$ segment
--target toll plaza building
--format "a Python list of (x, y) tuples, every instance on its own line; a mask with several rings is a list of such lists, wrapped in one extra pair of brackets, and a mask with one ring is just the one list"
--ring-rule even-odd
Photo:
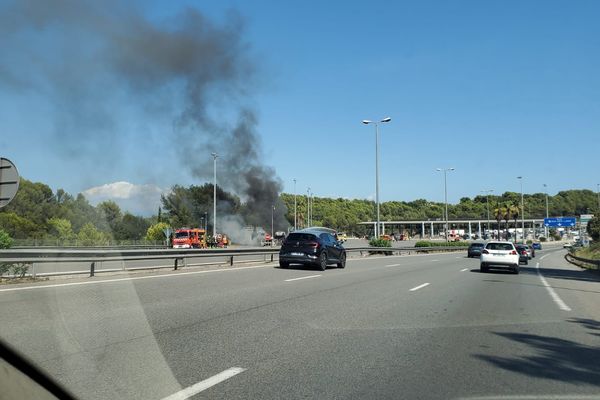
[[(380, 230), (381, 234), (396, 235), (407, 234), (410, 238), (431, 239), (440, 239), (445, 237), (445, 227), (446, 221), (440, 219), (435, 220), (412, 220), (390, 221), (380, 221)], [(470, 238), (481, 238), (486, 234), (494, 238), (498, 238), (498, 229), (502, 235), (508, 228), (508, 232), (514, 233), (515, 229), (515, 220), (509, 220), (508, 224), (503, 220), (498, 224), (497, 220), (477, 219), (453, 219), (448, 221), (448, 229), (449, 233), (454, 233), (461, 236), (466, 235)], [(525, 233), (528, 238), (532, 238), (547, 235), (544, 224), (544, 218), (524, 219)], [(369, 232), (375, 232), (376, 221), (366, 221), (358, 224), (370, 226)], [(522, 226), (522, 219), (517, 219), (516, 224), (517, 233), (521, 236)]]

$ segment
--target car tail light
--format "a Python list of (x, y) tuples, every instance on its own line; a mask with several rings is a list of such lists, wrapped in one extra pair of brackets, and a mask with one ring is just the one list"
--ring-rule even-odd
[(512, 255), (518, 255), (518, 254), (515, 250), (511, 251), (510, 255), (511, 254)]
[(308, 241), (307, 246), (311, 247), (318, 248), (320, 244), (317, 242), (309, 242)]
[(482, 254), (489, 254), (489, 252), (488, 251), (484, 249), (482, 252)]
[(523, 255), (527, 255), (528, 254), (526, 250), (524, 250), (520, 253)]

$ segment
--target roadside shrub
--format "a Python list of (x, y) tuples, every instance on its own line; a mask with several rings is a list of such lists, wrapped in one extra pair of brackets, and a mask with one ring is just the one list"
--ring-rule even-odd
[(12, 264), (11, 264), (4, 263), (0, 264), (0, 279), (4, 274), (8, 274), (8, 273), (12, 266)]
[(11, 247), (13, 243), (13, 240), (7, 232), (1, 229), (0, 230), (0, 249), (7, 249)]
[(369, 246), (374, 247), (392, 247), (391, 242), (391, 241), (384, 239), (371, 239), (369, 242)]
[(11, 272), (16, 278), (23, 278), (27, 273), (29, 268), (28, 264), (17, 263), (12, 265)]
[(28, 272), (29, 268), (28, 264), (19, 263), (15, 264), (3, 263), (0, 266), (0, 278), (6, 275), (11, 275), (17, 278), (24, 278)]
[[(376, 238), (369, 240), (369, 245), (372, 247), (391, 248), (392, 246), (391, 242), (390, 240), (382, 239), (374, 239)], [(371, 252), (370, 250), (369, 255), (378, 254), (392, 255), (392, 252)]]
[(542, 236), (540, 238), (539, 236), (539, 241), (542, 242), (546, 242), (547, 238)]
[(532, 245), (533, 244), (533, 240), (527, 240), (526, 243), (528, 245)]

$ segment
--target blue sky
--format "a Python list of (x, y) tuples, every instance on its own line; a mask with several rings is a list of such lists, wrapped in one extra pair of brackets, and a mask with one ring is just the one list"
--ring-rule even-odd
[[(448, 177), (448, 193), (451, 203), (491, 188), (497, 193), (520, 190), (517, 176), (524, 175), (524, 192), (541, 192), (545, 182), (551, 194), (567, 189), (593, 189), (599, 184), (600, 114), (600, 2), (594, 1), (541, 1), (286, 2), (262, 1), (142, 2), (144, 15), (159, 22), (189, 7), (196, 8), (221, 25), (235, 9), (244, 21), (243, 39), (259, 72), (249, 101), (257, 111), (264, 163), (274, 167), (287, 192), (293, 192), (293, 178), (297, 178), (297, 193), (304, 193), (309, 185), (317, 196), (374, 198), (374, 128), (359, 121), (390, 116), (393, 121), (380, 127), (381, 200), (443, 200), (443, 177), (436, 167), (456, 167)], [(173, 124), (168, 113), (148, 120), (121, 98), (103, 106), (120, 120), (110, 146), (103, 147), (102, 139), (94, 143), (99, 154), (107, 154), (106, 166), (80, 156), (75, 149), (70, 157), (49, 144), (53, 110), (39, 90), (19, 91), (4, 87), (0, 94), (0, 154), (13, 160), (24, 177), (75, 193), (115, 182), (128, 182), (135, 188), (167, 188), (174, 184), (201, 183), (180, 165), (175, 151), (158, 138)], [(11, 63), (26, 70), (33, 60), (19, 56), (18, 48), (11, 53)], [(151, 202), (158, 191), (151, 189), (139, 202)], [(47, 48), (61, 47), (60, 41), (48, 40)], [(145, 208), (132, 202), (126, 207), (143, 212)], [(111, 157), (111, 146), (119, 149), (117, 157)], [(197, 154), (199, 158), (209, 159), (211, 154)], [(31, 45), (25, 38), (21, 45)]]

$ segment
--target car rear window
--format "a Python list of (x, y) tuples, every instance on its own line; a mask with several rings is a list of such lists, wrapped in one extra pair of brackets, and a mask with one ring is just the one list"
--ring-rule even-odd
[(473, 243), (472, 242), (471, 247), (484, 247), (484, 244), (482, 243)]
[(488, 243), (486, 247), (486, 249), (491, 250), (513, 250), (513, 245), (509, 243)]
[(304, 233), (292, 233), (288, 236), (286, 241), (308, 241), (315, 240), (316, 236), (312, 234)]

